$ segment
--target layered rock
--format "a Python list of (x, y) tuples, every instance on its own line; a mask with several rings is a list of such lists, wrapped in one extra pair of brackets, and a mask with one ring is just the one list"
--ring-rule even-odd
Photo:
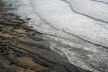
[[(67, 59), (59, 55), (50, 49), (49, 43), (46, 42), (43, 37), (44, 36), (43, 34), (36, 31), (25, 25), (26, 23), (27, 22), (23, 20), (19, 18), (21, 17), (15, 15), (11, 13), (7, 13), (7, 10), (11, 9), (9, 8), (10, 7), (5, 5), (0, 1), (0, 20), (0, 72), (91, 72), (82, 69), (76, 66), (69, 63)], [(29, 20), (29, 18), (26, 19)]]
[(91, 70), (95, 72), (108, 72), (108, 29), (108, 13), (107, 15), (108, 9), (108, 5), (106, 0), (63, 0), (2, 0), (8, 3), (6, 4), (11, 4), (14, 9), (11, 11), (9, 12), (13, 12), (18, 15), (21, 16), (22, 19), (30, 18), (27, 25), (32, 26), (34, 30), (35, 30), (43, 34), (44, 36), (45, 41), (49, 43), (51, 45), (49, 45), (52, 50), (59, 54), (63, 57), (68, 59), (70, 63), (78, 66), (84, 69)]

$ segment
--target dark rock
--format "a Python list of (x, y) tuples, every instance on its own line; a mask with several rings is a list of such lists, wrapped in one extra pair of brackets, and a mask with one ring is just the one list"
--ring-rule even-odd
[(7, 72), (16, 72), (16, 70), (14, 69), (8, 68), (4, 71)]

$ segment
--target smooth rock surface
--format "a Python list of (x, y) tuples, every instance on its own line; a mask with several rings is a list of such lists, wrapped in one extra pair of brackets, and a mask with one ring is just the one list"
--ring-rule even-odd
[(89, 70), (96, 72), (108, 72), (108, 1), (106, 0), (3, 0), (6, 1), (9, 5), (9, 3), (12, 4), (12, 8), (17, 8), (11, 12), (13, 12), (20, 16), (24, 19), (29, 18), (31, 18), (28, 24), (29, 26), (33, 26), (33, 29), (45, 35), (44, 39), (46, 39), (46, 41), (50, 43), (50, 48), (64, 57), (67, 57), (70, 62), (71, 63), (78, 66), (83, 68)]

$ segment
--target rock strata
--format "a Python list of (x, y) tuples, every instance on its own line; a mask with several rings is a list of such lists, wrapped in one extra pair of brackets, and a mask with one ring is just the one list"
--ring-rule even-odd
[(45, 42), (45, 40), (41, 37), (44, 35), (31, 29), (25, 25), (26, 21), (23, 20), (19, 17), (13, 14), (5, 12), (10, 9), (9, 8), (9, 7), (5, 5), (0, 1), (0, 72), (91, 72), (82, 69), (69, 63), (67, 59), (65, 59), (56, 53), (52, 51), (49, 47), (49, 44)]

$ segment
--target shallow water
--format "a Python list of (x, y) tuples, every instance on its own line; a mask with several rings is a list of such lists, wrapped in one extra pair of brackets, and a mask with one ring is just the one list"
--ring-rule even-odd
[(46, 41), (50, 43), (50, 45), (51, 49), (63, 56), (68, 58), (69, 62), (82, 68), (96, 72), (108, 72), (108, 3), (107, 5), (108, 1), (106, 0), (71, 0), (5, 0), (6, 2), (11, 3), (13, 4), (12, 8), (16, 8), (16, 9), (12, 11), (20, 16), (24, 19), (28, 18), (32, 18), (31, 19), (28, 24), (29, 26), (33, 26), (33, 29), (37, 30), (37, 31), (45, 34), (45, 37)]

